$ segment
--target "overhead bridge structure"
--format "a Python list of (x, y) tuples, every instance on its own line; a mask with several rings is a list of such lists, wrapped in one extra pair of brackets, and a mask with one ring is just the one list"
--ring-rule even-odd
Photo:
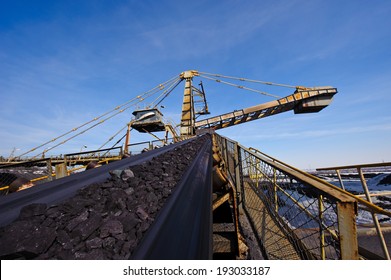
[(337, 89), (330, 87), (324, 87), (322, 88), (318, 88), (303, 90), (298, 90), (293, 94), (286, 97), (259, 105), (243, 109), (237, 110), (233, 112), (209, 118), (195, 122), (196, 129), (220, 129), (255, 120), (267, 117), (292, 110), (296, 113), (308, 113), (317, 112), (329, 105), (333, 96), (337, 93)]

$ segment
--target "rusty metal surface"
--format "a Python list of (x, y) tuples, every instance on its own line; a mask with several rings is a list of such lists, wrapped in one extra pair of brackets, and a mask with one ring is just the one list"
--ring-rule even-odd
[[(237, 187), (238, 201), (246, 212), (257, 236), (260, 248), (266, 253), (266, 257), (272, 259), (357, 259), (357, 238), (355, 221), (356, 215), (357, 199), (340, 190), (330, 186), (325, 182), (315, 178), (284, 163), (259, 152), (254, 152), (229, 139), (216, 135), (228, 170), (228, 179)], [(350, 211), (339, 210), (338, 204), (344, 204)], [(342, 255), (341, 250), (347, 250)]]
[(339, 235), (341, 247), (341, 259), (357, 260), (359, 258), (358, 251), (357, 231), (355, 218), (355, 214), (356, 210), (353, 204), (349, 203), (339, 202), (337, 203), (338, 215), (338, 223)]

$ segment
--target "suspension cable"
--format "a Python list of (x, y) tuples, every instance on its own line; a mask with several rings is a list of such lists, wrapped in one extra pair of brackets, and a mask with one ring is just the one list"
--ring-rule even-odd
[[(126, 137), (126, 133), (115, 143), (114, 143), (110, 149), (114, 148), (117, 144), (118, 144)], [(105, 152), (102, 156), (106, 156), (109, 151), (109, 150)], [(131, 129), (132, 131), (132, 128)]]
[[(167, 89), (160, 94), (153, 102), (151, 102), (152, 105), (150, 106), (154, 107), (158, 106), (175, 88), (182, 80), (181, 78), (177, 77), (167, 88)], [(109, 142), (113, 140), (113, 138), (117, 136), (120, 132), (126, 128), (127, 128), (128, 124), (127, 124), (123, 127), (116, 133), (111, 137), (101, 146), (97, 149), (99, 150), (109, 143)], [(160, 98), (162, 98), (157, 104), (153, 106), (153, 104)], [(158, 87), (161, 89), (165, 86), (161, 85)], [(118, 141), (120, 141), (125, 137), (123, 137)], [(170, 82), (172, 80), (171, 78)], [(116, 145), (118, 143), (117, 141)], [(131, 130), (133, 129), (132, 127)]]
[(280, 96), (275, 95), (262, 91), (246, 87), (239, 85), (213, 78), (201, 74), (198, 76), (211, 80), (216, 81), (216, 82), (225, 84), (242, 89), (258, 93), (268, 96), (270, 96), (276, 98), (280, 98)]
[(119, 114), (130, 108), (132, 106), (129, 106), (104, 119), (99, 121), (100, 122), (96, 123), (89, 127), (72, 136), (53, 146), (46, 149), (41, 153), (40, 153), (33, 157), (33, 159), (36, 158), (43, 153), (45, 153), (59, 146), (64, 144), (78, 136), (84, 133), (101, 124)]
[(222, 78), (238, 80), (248, 82), (258, 83), (266, 85), (275, 86), (285, 87), (290, 88), (297, 88), (297, 86), (285, 84), (270, 82), (258, 80), (256, 80), (244, 78), (229, 76), (227, 76), (219, 74), (215, 74), (203, 72), (199, 72), (199, 74), (201, 74), (215, 77)]
[(155, 100), (150, 103), (151, 108), (156, 106), (152, 105), (165, 95), (174, 84), (178, 82), (179, 79), (180, 81), (180, 79), (178, 76), (170, 85), (166, 87), (166, 88), (162, 93), (161, 91), (160, 95), (155, 98)]
[[(158, 85), (150, 90), (139, 95), (118, 106), (103, 114), (94, 118), (87, 122), (64, 133), (59, 136), (48, 141), (18, 156), (12, 158), (21, 157), (38, 149), (48, 144), (56, 141), (61, 138), (65, 137), (66, 135), (70, 134), (87, 125), (97, 121), (102, 118), (114, 112), (119, 110), (119, 113), (121, 113), (131, 107), (129, 106), (124, 110), (120, 110), (122, 108), (127, 105), (136, 102), (133, 106), (155, 94), (159, 91), (165, 88), (166, 85), (172, 83), (179, 78), (176, 76)], [(73, 136), (49, 149), (44, 150), (43, 153), (44, 153), (74, 138)], [(102, 123), (106, 120), (101, 121), (89, 128), (85, 130), (80, 133), (76, 134), (76, 136), (81, 134)], [(114, 115), (108, 118), (109, 119), (114, 116), (119, 114), (114, 114)]]
[(97, 150), (100, 150), (101, 149), (114, 139), (115, 137), (125, 129), (127, 128), (128, 124), (125, 125), (125, 126), (121, 128), (121, 129), (108, 139), (105, 143), (100, 146)]
[[(159, 102), (155, 105), (152, 107), (156, 107), (166, 99), (169, 95), (183, 80), (183, 79), (178, 78), (178, 80), (169, 87), (166, 91), (165, 95), (162, 98), (163, 92), (159, 97), (159, 98), (162, 97), (161, 98)], [(158, 100), (157, 98), (152, 104), (156, 102), (156, 100)]]

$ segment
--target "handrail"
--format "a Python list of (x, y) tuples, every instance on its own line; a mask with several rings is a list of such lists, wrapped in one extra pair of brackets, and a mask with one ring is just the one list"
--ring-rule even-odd
[(172, 145), (167, 146), (138, 155), (133, 156), (122, 160), (113, 162), (109, 164), (83, 172), (78, 173), (52, 181), (41, 184), (25, 190), (21, 192), (17, 192), (0, 198), (0, 226), (6, 225), (14, 220), (19, 214), (21, 208), (32, 203), (42, 203), (51, 204), (58, 203), (72, 196), (80, 189), (92, 183), (103, 181), (109, 177), (110, 177), (109, 170), (123, 169), (131, 165), (135, 165), (149, 160), (156, 156), (173, 149), (190, 141), (189, 139)]
[(267, 259), (358, 259), (358, 244), (356, 231), (357, 199), (322, 180), (260, 152), (244, 147), (237, 142), (217, 134), (217, 141), (229, 173), (229, 179), (238, 185), (237, 191), (240, 203), (248, 217), (260, 245), (264, 249)]
[(16, 167), (23, 166), (27, 164), (31, 164), (45, 161), (51, 160), (51, 158), (41, 158), (43, 159), (29, 161), (25, 161), (21, 162), (8, 164), (0, 166), (0, 169), (7, 169), (11, 167)]
[[(340, 184), (344, 192), (345, 189), (341, 175), (340, 170), (347, 170), (356, 169), (359, 175), (362, 187), (365, 194), (366, 200), (362, 200), (367, 202), (375, 206), (372, 202), (372, 196), (368, 188), (363, 171), (363, 168), (376, 168), (380, 167), (391, 166), (391, 162), (385, 162), (383, 163), (361, 164), (335, 167), (319, 168), (316, 170), (319, 171), (334, 170), (338, 177)], [(383, 251), (385, 258), (389, 260), (390, 258), (390, 252), (389, 254), (388, 249), (377, 215), (373, 210), (373, 206), (372, 209), (368, 209), (371, 213), (372, 219), (378, 235), (381, 247)], [(387, 194), (382, 194), (385, 195)], [(383, 214), (385, 213), (380, 213)], [(386, 215), (389, 216), (391, 215)]]
[(107, 148), (98, 150), (94, 150), (81, 152), (66, 154), (63, 156), (66, 157), (80, 155), (84, 154), (88, 154), (100, 152), (113, 150), (118, 149), (122, 150), (122, 147), (120, 146), (116, 146), (118, 147)]
[(250, 147), (249, 149), (254, 151), (276, 162), (286, 166), (294, 171), (299, 173), (328, 186), (329, 187), (343, 194), (355, 199), (359, 203), (363, 204), (371, 210), (377, 213), (385, 215), (391, 217), (391, 212), (387, 211), (382, 208), (375, 205), (371, 203), (366, 200), (359, 197), (330, 183), (313, 175), (296, 168), (274, 158), (254, 148)]
[(328, 167), (319, 168), (315, 169), (318, 171), (335, 170), (349, 169), (364, 168), (378, 167), (391, 166), (391, 162), (384, 162), (382, 163), (369, 163), (365, 164), (349, 165), (344, 166)]

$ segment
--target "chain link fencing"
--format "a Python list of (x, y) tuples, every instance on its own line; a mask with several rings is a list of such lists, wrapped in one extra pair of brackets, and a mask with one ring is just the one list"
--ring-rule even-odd
[(356, 203), (354, 199), (329, 188), (320, 182), (314, 180), (303, 172), (296, 170), (261, 153), (243, 147), (236, 142), (220, 136), (216, 135), (218, 144), (225, 163), (229, 179), (236, 188), (238, 203), (246, 214), (251, 224), (261, 250), (267, 259), (353, 259), (358, 258), (357, 245), (357, 237), (355, 233), (355, 215)]
[(46, 158), (37, 160), (11, 164), (0, 166), (0, 195), (4, 195), (22, 190), (33, 186), (45, 182), (53, 180), (52, 162), (50, 158)]

